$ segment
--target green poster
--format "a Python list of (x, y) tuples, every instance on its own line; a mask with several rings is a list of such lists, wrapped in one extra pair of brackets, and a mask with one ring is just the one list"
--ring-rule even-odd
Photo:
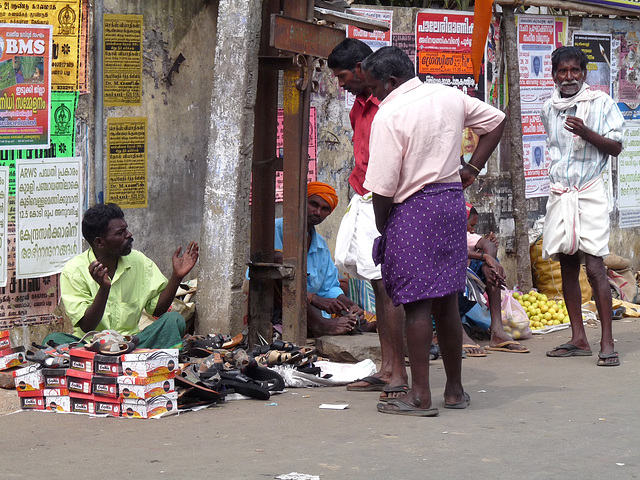
[[(78, 98), (78, 92), (61, 92), (53, 91), (51, 97), (51, 117), (50, 121), (51, 135), (50, 148), (46, 149), (14, 150), (0, 150), (0, 166), (9, 166), (10, 170), (9, 177), (9, 197), (15, 196), (15, 159), (51, 158), (64, 157), (73, 157), (75, 150), (75, 114)], [(15, 209), (11, 208), (9, 212), (10, 222), (14, 217)]]

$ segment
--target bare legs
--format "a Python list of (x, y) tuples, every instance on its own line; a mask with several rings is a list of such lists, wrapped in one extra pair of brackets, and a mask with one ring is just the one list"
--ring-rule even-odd
[[(578, 254), (572, 255), (561, 254), (560, 258), (564, 297), (571, 324), (572, 336), (568, 343), (588, 352), (590, 347), (583, 324), (581, 308), (581, 292), (579, 281), (580, 264)], [(593, 294), (601, 323), (602, 331), (600, 345), (600, 352), (605, 355), (614, 352), (614, 345), (612, 331), (612, 314), (611, 309), (612, 299), (604, 265), (603, 258), (585, 254), (585, 263), (588, 277), (593, 290)], [(605, 363), (614, 363), (617, 359), (612, 358), (604, 360)], [(568, 350), (560, 349), (553, 352), (560, 355)]]
[[(403, 343), (404, 331), (403, 327), (404, 313), (402, 307), (394, 307), (391, 299), (385, 291), (382, 280), (372, 280), (371, 283), (375, 294), (377, 326), (381, 347), (382, 362), (380, 371), (374, 376), (386, 382), (391, 386), (406, 384), (408, 380), (404, 359), (404, 348)], [(349, 386), (356, 387), (366, 386), (366, 382), (355, 382)], [(388, 394), (391, 398), (395, 396), (392, 392)]]
[(460, 328), (460, 321), (457, 302), (457, 293), (442, 298), (425, 300), (404, 305), (406, 318), (405, 326), (412, 379), (412, 386), (410, 391), (402, 397), (402, 401), (421, 409), (427, 409), (431, 407), (432, 403), (429, 380), (429, 346), (432, 339), (432, 331), (431, 314), (433, 310), (440, 347), (447, 378), (444, 394), (445, 403), (456, 403), (464, 401), (464, 392), (461, 380), (461, 364), (462, 332)]

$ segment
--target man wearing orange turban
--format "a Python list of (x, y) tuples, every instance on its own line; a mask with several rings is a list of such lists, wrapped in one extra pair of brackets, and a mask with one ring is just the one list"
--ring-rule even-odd
[[(338, 197), (334, 188), (324, 182), (309, 182), (307, 190), (307, 233), (306, 237), (307, 255), (307, 323), (309, 334), (313, 336), (350, 334), (356, 331), (357, 317), (363, 317), (364, 313), (362, 309), (345, 295), (340, 286), (338, 275), (338, 270), (333, 262), (329, 248), (325, 239), (315, 231), (315, 226), (319, 224), (334, 210), (338, 203)], [(283, 218), (278, 218), (275, 222), (275, 235), (274, 246), (276, 250), (283, 250)], [(277, 301), (281, 299), (276, 295), (276, 309), (280, 307)]]

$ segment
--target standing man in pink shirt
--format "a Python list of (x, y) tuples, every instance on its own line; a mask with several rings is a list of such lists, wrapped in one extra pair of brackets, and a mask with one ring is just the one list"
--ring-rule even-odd
[[(363, 186), (372, 192), (377, 227), (381, 234), (374, 244), (374, 259), (380, 264), (385, 288), (396, 306), (402, 305), (405, 312), (405, 326), (412, 377), (411, 390), (405, 395), (377, 405), (381, 413), (421, 416), (437, 416), (439, 410), (433, 406), (429, 382), (429, 347), (432, 337), (432, 313), (434, 318), (447, 379), (444, 391), (444, 408), (464, 409), (470, 404), (470, 397), (464, 390), (461, 379), (462, 332), (456, 294), (464, 290), (467, 258), (465, 201), (462, 188), (471, 185), (501, 139), (506, 116), (495, 108), (456, 89), (437, 84), (424, 84), (415, 76), (414, 65), (405, 53), (397, 47), (383, 47), (362, 61), (366, 85), (381, 102), (372, 126), (369, 165)], [(469, 162), (460, 168), (460, 152), (463, 130), (467, 126), (479, 134), (478, 145)]]
[(328, 58), (328, 65), (342, 88), (354, 95), (355, 99), (350, 115), (353, 132), (353, 142), (355, 165), (349, 178), (349, 183), (355, 192), (342, 222), (337, 236), (335, 257), (338, 268), (351, 276), (370, 281), (375, 294), (377, 325), (381, 347), (382, 361), (380, 371), (374, 375), (363, 378), (347, 386), (348, 391), (384, 391), (382, 396), (392, 398), (404, 394), (408, 389), (408, 379), (405, 365), (402, 326), (404, 313), (401, 307), (395, 307), (383, 286), (380, 266), (374, 264), (372, 252), (374, 239), (380, 235), (376, 227), (371, 193), (363, 185), (369, 162), (369, 148), (371, 125), (378, 110), (379, 101), (365, 85), (360, 63), (373, 52), (363, 41), (348, 38), (336, 46)]

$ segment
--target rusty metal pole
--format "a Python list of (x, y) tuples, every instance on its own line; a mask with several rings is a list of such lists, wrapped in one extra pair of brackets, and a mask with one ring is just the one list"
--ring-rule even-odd
[[(298, 55), (298, 64), (284, 71), (283, 100), (284, 115), (283, 220), (284, 226), (283, 231), (284, 263), (294, 266), (295, 272), (294, 279), (283, 279), (283, 338), (299, 345), (306, 344), (307, 330), (306, 297), (307, 265), (306, 258), (307, 252), (306, 243), (306, 188), (308, 168), (308, 143), (310, 96), (311, 79), (300, 81), (306, 74), (310, 75), (306, 69), (313, 61), (310, 56)], [(313, 0), (302, 1), (298, 0), (284, 0), (284, 16), (307, 21), (313, 20)]]
[[(270, 63), (269, 59), (274, 59), (278, 54), (278, 50), (269, 46), (270, 17), (272, 13), (279, 13), (279, 0), (263, 0), (261, 36), (259, 55), (260, 60), (258, 73), (257, 96), (255, 108), (255, 119), (252, 168), (251, 241), (250, 258), (251, 264), (269, 264), (274, 262), (274, 244), (276, 149), (277, 121), (278, 67)], [(272, 326), (271, 322), (274, 304), (274, 276), (265, 275), (265, 268), (260, 271), (250, 266), (251, 278), (249, 296), (249, 347), (260, 344), (260, 336), (269, 342), (272, 338)]]

